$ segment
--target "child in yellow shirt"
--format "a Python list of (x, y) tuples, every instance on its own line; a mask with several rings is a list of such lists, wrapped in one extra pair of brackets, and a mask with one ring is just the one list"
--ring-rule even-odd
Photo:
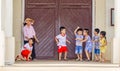
[(106, 36), (106, 32), (105, 31), (101, 31), (100, 34), (100, 49), (101, 57), (101, 61), (104, 62), (105, 60), (105, 55), (107, 43)]

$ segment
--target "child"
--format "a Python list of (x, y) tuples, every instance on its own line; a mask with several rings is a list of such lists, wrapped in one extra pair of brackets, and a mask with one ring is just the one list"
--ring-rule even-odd
[(79, 27), (77, 27), (74, 32), (74, 33), (76, 37), (76, 45), (75, 54), (77, 54), (77, 59), (75, 60), (79, 61), (78, 60), (82, 61), (82, 51), (83, 49), (81, 40), (82, 42), (83, 38), (83, 34), (82, 36), (83, 30)]
[(97, 27), (94, 31), (94, 38), (93, 36), (94, 47), (95, 57), (95, 61), (99, 61), (100, 59), (100, 53), (99, 40), (99, 35), (98, 35), (100, 31)]
[(31, 56), (33, 47), (32, 44), (33, 46), (33, 39), (31, 37), (28, 42), (28, 43), (25, 44), (21, 51), (21, 54), (18, 55), (15, 60), (19, 60), (17, 59), (23, 60), (30, 61)]
[(100, 47), (101, 57), (101, 61), (104, 62), (105, 60), (105, 54), (107, 43), (106, 36), (106, 32), (105, 31), (101, 31), (100, 34)]
[(89, 30), (88, 29), (84, 29), (83, 33), (85, 37), (84, 41), (83, 39), (82, 42), (86, 42), (85, 49), (85, 53), (87, 57), (87, 60), (90, 61), (91, 54), (92, 50), (92, 41), (90, 36), (89, 35)]
[(59, 58), (60, 61), (61, 59), (63, 51), (64, 53), (64, 60), (67, 60), (67, 51), (68, 51), (67, 47), (66, 42), (70, 43), (71, 42), (67, 40), (66, 37), (66, 28), (64, 27), (60, 27), (60, 34), (57, 36), (56, 36), (55, 40), (57, 44), (58, 48)]

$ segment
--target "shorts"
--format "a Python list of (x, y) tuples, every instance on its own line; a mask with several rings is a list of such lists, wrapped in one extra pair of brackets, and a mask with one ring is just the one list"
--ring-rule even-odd
[(85, 50), (89, 52), (90, 54), (92, 51), (92, 47), (85, 47)]
[(76, 46), (75, 53), (76, 54), (82, 54), (83, 49), (82, 46)]
[(67, 46), (58, 46), (58, 53), (67, 52), (68, 51)]
[(100, 54), (100, 49), (95, 49), (94, 53), (98, 55)]
[(100, 47), (100, 51), (101, 53), (105, 53), (106, 51), (106, 47)]
[(31, 53), (30, 52), (29, 50), (22, 50), (21, 54), (23, 57), (24, 59), (24, 57), (27, 58), (29, 57), (27, 56)]

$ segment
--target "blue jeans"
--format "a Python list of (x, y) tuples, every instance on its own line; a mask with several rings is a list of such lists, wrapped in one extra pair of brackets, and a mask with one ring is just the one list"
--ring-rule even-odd
[(82, 46), (76, 46), (75, 53), (76, 54), (82, 54), (83, 49)]

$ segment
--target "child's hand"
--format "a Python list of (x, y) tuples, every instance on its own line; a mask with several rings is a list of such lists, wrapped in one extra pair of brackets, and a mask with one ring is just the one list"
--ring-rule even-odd
[(71, 44), (71, 42), (67, 40), (68, 43)]
[(77, 29), (81, 28), (79, 27), (78, 25)]
[(41, 41), (38, 40), (35, 42), (39, 43)]
[(72, 42), (68, 41), (69, 44), (72, 44), (70, 43)]
[(75, 40), (79, 40), (77, 37)]

